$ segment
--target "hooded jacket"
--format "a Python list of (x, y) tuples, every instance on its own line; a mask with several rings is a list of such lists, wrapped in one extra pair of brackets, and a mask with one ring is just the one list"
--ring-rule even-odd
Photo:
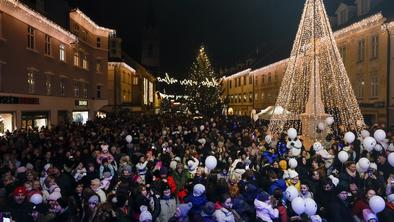
[(218, 204), (214, 207), (216, 207), (216, 209), (214, 213), (214, 216), (217, 222), (235, 222), (234, 216), (232, 212), (227, 209), (223, 207)]
[(271, 205), (267, 204), (266, 202), (260, 201), (257, 198), (256, 200), (255, 198), (254, 203), (256, 210), (256, 217), (259, 218), (264, 221), (268, 222), (272, 222), (272, 219), (278, 218), (279, 217), (279, 213), (278, 209), (273, 209)]
[(286, 183), (283, 179), (279, 179), (275, 181), (270, 185), (270, 186), (268, 190), (268, 192), (271, 196), (276, 188), (282, 189), (280, 190), (283, 192), (285, 192), (286, 188), (287, 188)]

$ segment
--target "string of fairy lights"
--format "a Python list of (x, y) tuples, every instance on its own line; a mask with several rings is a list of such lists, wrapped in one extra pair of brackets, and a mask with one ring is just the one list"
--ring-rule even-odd
[[(313, 93), (313, 112), (308, 114), (313, 116), (314, 121), (308, 123), (316, 125), (321, 119), (319, 115), (327, 114), (333, 116), (335, 120), (336, 127), (343, 126), (345, 130), (351, 130), (355, 129), (360, 130), (364, 127), (364, 121), (337, 46), (334, 37), (326, 12), (324, 5), (322, 0), (307, 0), (305, 4), (304, 9), (287, 68), (280, 89), (276, 104), (276, 106), (282, 106), (289, 113), (279, 114), (274, 114), (270, 122), (269, 130), (273, 134), (279, 134), (284, 130), (292, 127), (301, 132), (303, 128), (312, 127), (310, 126), (303, 127), (299, 117), (305, 114), (310, 93)], [(320, 108), (319, 101), (321, 100), (324, 107)]]
[(217, 79), (213, 77), (214, 78), (204, 78), (206, 79), (201, 81), (201, 82), (189, 79), (177, 79), (172, 77), (167, 73), (166, 72), (164, 77), (157, 77), (157, 81), (161, 83), (166, 83), (164, 84), (170, 85), (179, 84), (185, 86), (195, 86), (200, 85), (208, 87), (215, 87), (219, 86), (219, 83)]

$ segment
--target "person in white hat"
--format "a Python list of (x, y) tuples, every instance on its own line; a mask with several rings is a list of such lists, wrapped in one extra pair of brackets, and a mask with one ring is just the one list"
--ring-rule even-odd
[(289, 169), (288, 168), (288, 173), (289, 177), (286, 181), (286, 185), (289, 186), (294, 186), (296, 187), (299, 192), (300, 190), (300, 188), (301, 184), (299, 179), (299, 175), (295, 170)]

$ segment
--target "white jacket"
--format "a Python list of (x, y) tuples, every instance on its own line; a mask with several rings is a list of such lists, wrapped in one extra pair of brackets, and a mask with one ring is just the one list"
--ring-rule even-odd
[(234, 216), (232, 212), (223, 207), (214, 211), (214, 216), (217, 222), (235, 222)]
[(278, 209), (273, 209), (271, 205), (261, 201), (260, 202), (257, 198), (256, 200), (255, 198), (254, 203), (256, 210), (256, 216), (264, 221), (268, 222), (272, 222), (272, 219), (277, 218), (279, 217), (279, 213)]

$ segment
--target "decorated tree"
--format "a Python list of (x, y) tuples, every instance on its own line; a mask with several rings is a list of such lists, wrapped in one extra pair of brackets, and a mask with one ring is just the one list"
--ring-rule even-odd
[(193, 112), (199, 111), (198, 112), (205, 115), (213, 115), (221, 112), (222, 105), (221, 92), (220, 86), (218, 82), (217, 77), (212, 67), (208, 57), (203, 46), (201, 46), (198, 54), (191, 68), (190, 79), (189, 83), (186, 88), (188, 96), (188, 108)]

